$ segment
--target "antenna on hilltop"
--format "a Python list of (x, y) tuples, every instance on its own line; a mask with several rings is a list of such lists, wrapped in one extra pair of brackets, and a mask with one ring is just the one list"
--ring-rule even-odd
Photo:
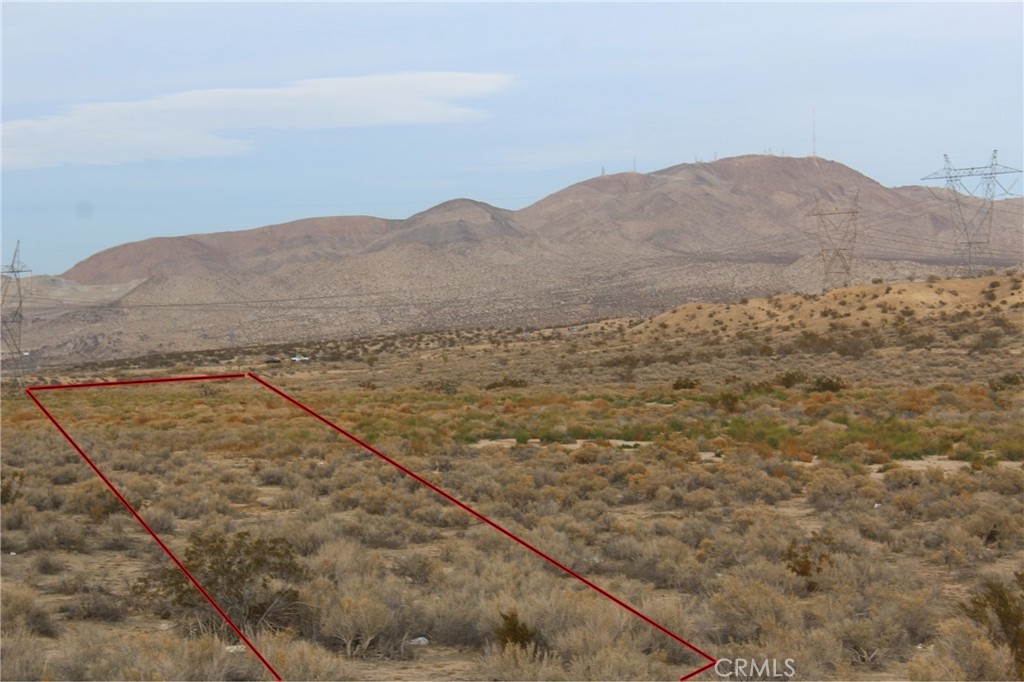
[(817, 217), (820, 252), (824, 268), (822, 289), (823, 293), (835, 288), (852, 285), (853, 253), (857, 230), (857, 221), (859, 194), (858, 190), (850, 208), (826, 210), (821, 208), (817, 198), (814, 210), (806, 217)]
[[(948, 155), (944, 155), (945, 164), (943, 169), (922, 178), (923, 180), (942, 179), (946, 181), (946, 200), (949, 207), (956, 236), (954, 249), (957, 262), (957, 274), (970, 277), (976, 276), (979, 263), (990, 258), (989, 248), (991, 236), (993, 208), (997, 185), (1005, 196), (1010, 193), (995, 177), (1000, 174), (1017, 173), (1022, 171), (997, 164), (997, 150), (993, 150), (989, 166), (982, 167), (953, 168)], [(981, 178), (973, 192), (965, 186), (963, 180), (971, 177)], [(961, 200), (968, 197), (981, 200), (981, 205), (972, 207)]]
[(20, 240), (16, 245), (10, 265), (4, 267), (2, 271), (3, 278), (0, 296), (0, 335), (3, 341), (2, 370), (12, 369), (14, 373), (15, 383), (19, 388), (23, 385), (24, 358), (21, 348), (21, 335), (23, 319), (22, 308), (23, 299), (20, 278), (21, 274), (31, 272), (20, 260)]

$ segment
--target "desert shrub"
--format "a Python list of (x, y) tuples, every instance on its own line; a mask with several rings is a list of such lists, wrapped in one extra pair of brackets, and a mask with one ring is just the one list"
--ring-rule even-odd
[[(282, 538), (255, 538), (245, 531), (229, 536), (214, 532), (193, 534), (181, 558), (196, 579), (239, 627), (255, 629), (284, 627), (297, 621), (301, 611), (293, 585), (304, 576), (305, 571), (296, 558), (296, 552), (289, 542)], [(194, 586), (175, 565), (164, 566), (136, 582), (135, 591), (139, 596), (156, 601), (161, 615), (195, 622), (205, 629), (219, 632), (227, 630), (227, 625)]]
[(29, 531), (26, 541), (27, 549), (41, 550), (60, 549), (74, 552), (85, 553), (89, 550), (87, 528), (81, 524), (75, 516), (70, 518), (59, 518), (48, 523), (39, 523)]
[(796, 539), (792, 540), (783, 554), (788, 569), (798, 576), (805, 579), (808, 591), (814, 592), (818, 588), (817, 576), (823, 571), (826, 566), (834, 565), (834, 555), (837, 549), (835, 539), (828, 533), (815, 531), (806, 539), (801, 541)]
[(32, 636), (24, 626), (5, 628), (0, 643), (0, 677), (6, 680), (39, 680), (47, 678), (44, 658), (38, 655), (40, 642), (37, 638)]
[(26, 586), (14, 585), (6, 585), (0, 592), (0, 607), (2, 607), (3, 618), (0, 622), (0, 629), (5, 635), (11, 632), (15, 632), (21, 629), (33, 634), (45, 637), (58, 637), (59, 631), (50, 611), (38, 603), (35, 591)]
[(1014, 679), (1014, 662), (1008, 649), (989, 640), (984, 628), (972, 622), (959, 619), (949, 619), (938, 626), (938, 634), (933, 645), (916, 651), (907, 664), (907, 676), (912, 680), (919, 681), (942, 680), (1005, 680)]
[(836, 469), (824, 469), (816, 472), (807, 486), (806, 500), (818, 511), (830, 511), (842, 509), (856, 501), (859, 496), (859, 482), (857, 478), (846, 474)]
[(50, 679), (101, 680), (136, 679), (214, 680), (247, 680), (258, 679), (266, 673), (260, 662), (248, 652), (226, 646), (223, 640), (209, 635), (184, 640), (170, 632), (120, 634), (94, 629), (62, 637), (61, 649), (48, 658), (47, 671)]
[(22, 488), (24, 484), (25, 474), (23, 470), (8, 470), (0, 479), (0, 504), (6, 504), (16, 501), (22, 494)]
[(63, 506), (63, 510), (72, 513), (89, 515), (94, 522), (99, 523), (106, 519), (106, 517), (122, 509), (122, 504), (106, 486), (100, 480), (93, 478), (79, 483), (73, 486), (68, 493)]
[(87, 620), (107, 622), (118, 622), (124, 619), (125, 613), (125, 608), (122, 600), (103, 589), (94, 588), (78, 596), (69, 603), (62, 606), (59, 610), (68, 618), (74, 620)]
[(65, 501), (65, 495), (62, 489), (52, 485), (32, 485), (25, 490), (23, 499), (33, 506), (38, 511), (61, 509)]
[(415, 553), (405, 553), (395, 561), (394, 573), (414, 584), (421, 585), (428, 585), (436, 581), (440, 576), (440, 570), (436, 560), (427, 554)]
[(885, 472), (883, 476), (886, 488), (890, 491), (899, 491), (911, 488), (916, 488), (925, 485), (925, 478), (922, 472), (900, 467), (896, 467)]
[(283, 465), (272, 465), (274, 466), (261, 467), (257, 474), (257, 477), (261, 485), (270, 486), (296, 485), (297, 481), (291, 467)]
[(708, 636), (718, 642), (754, 642), (771, 631), (799, 627), (800, 615), (796, 601), (776, 588), (757, 580), (743, 580), (730, 575), (721, 579), (720, 588), (707, 602), (710, 613), (707, 617)]
[(426, 382), (422, 385), (422, 389), (427, 392), (434, 393), (438, 393), (444, 395), (455, 395), (458, 391), (459, 385), (456, 381), (448, 379), (442, 379), (438, 380), (431, 380)]
[(257, 493), (257, 488), (250, 483), (246, 482), (231, 482), (222, 486), (222, 490), (225, 497), (231, 502), (238, 504), (249, 504), (255, 500)]
[(881, 345), (880, 339), (876, 337), (872, 337), (858, 332), (853, 332), (838, 336), (834, 343), (833, 349), (839, 354), (846, 357), (857, 358), (861, 358), (871, 350)]
[(183, 494), (165, 499), (160, 504), (171, 511), (177, 519), (199, 519), (217, 515), (230, 516), (239, 514), (238, 510), (234, 507), (222, 496), (215, 490), (193, 489)]
[(803, 383), (808, 379), (807, 375), (800, 371), (796, 370), (789, 370), (785, 372), (777, 374), (773, 380), (776, 384), (788, 389)]
[(1018, 679), (1024, 679), (1024, 570), (1014, 573), (1014, 580), (1009, 585), (995, 578), (986, 578), (976, 592), (968, 600), (959, 606), (967, 617), (985, 629), (994, 643), (1007, 646), (1012, 655), (1015, 672)]
[(261, 652), (274, 666), (285, 680), (351, 680), (359, 678), (347, 667), (351, 664), (336, 654), (316, 644), (298, 639), (286, 632), (264, 632), (256, 637), (254, 643)]
[(834, 349), (832, 340), (815, 332), (803, 330), (793, 344), (793, 348), (797, 351), (816, 353), (827, 353)]
[(1017, 462), (1024, 461), (1024, 442), (1018, 439), (1004, 439), (994, 443), (993, 448), (998, 456), (1009, 461)]
[(864, 666), (874, 670), (883, 669), (894, 657), (893, 650), (903, 647), (902, 633), (896, 624), (880, 618), (877, 614), (871, 614), (870, 618), (856, 617), (844, 618), (833, 623), (830, 628), (842, 644), (851, 662), (856, 666)]
[(525, 648), (531, 644), (537, 644), (537, 631), (530, 627), (520, 619), (516, 611), (512, 609), (509, 613), (499, 612), (502, 621), (500, 625), (495, 628), (494, 633), (495, 640), (505, 647), (511, 645)]
[(668, 677), (663, 672), (655, 669), (649, 657), (625, 650), (621, 647), (601, 649), (592, 656), (574, 658), (570, 663), (567, 673), (570, 679), (616, 680), (639, 679), (656, 679)]
[(808, 390), (815, 392), (837, 392), (848, 387), (847, 381), (840, 378), (824, 375), (819, 375), (807, 383)]
[(975, 476), (983, 481), (985, 488), (1006, 496), (1018, 497), (1024, 494), (1024, 469), (1018, 468), (1000, 467), (978, 472)]
[(376, 516), (367, 514), (360, 509), (342, 523), (342, 528), (346, 534), (359, 539), (367, 548), (405, 549), (409, 544), (429, 542), (441, 536), (436, 529), (420, 525), (394, 513)]
[(894, 534), (890, 519), (884, 514), (879, 514), (877, 510), (872, 509), (855, 513), (847, 517), (851, 526), (855, 528), (863, 538), (879, 542), (888, 543), (893, 540)]
[[(555, 653), (541, 650), (533, 644), (525, 648), (515, 647), (501, 647), (495, 644), (486, 649), (483, 664), (483, 670), (487, 679), (498, 680), (519, 680), (528, 681), (563, 680), (568, 678)], [(578, 679), (574, 676), (567, 679)]]
[(727, 391), (723, 391), (708, 398), (708, 403), (714, 407), (719, 408), (728, 413), (733, 413), (737, 411), (740, 403), (740, 396), (734, 393)]
[(673, 390), (685, 390), (698, 388), (701, 380), (690, 377), (679, 377), (674, 381), (672, 386)]
[(998, 329), (990, 329), (983, 331), (973, 343), (968, 347), (968, 354), (973, 354), (988, 353), (997, 350), (1002, 346), (1005, 336), (1005, 331)]
[(32, 566), (34, 570), (43, 575), (56, 575), (63, 572), (67, 567), (65, 563), (47, 553), (43, 553), (35, 557), (32, 562)]
[(859, 442), (854, 442), (846, 445), (838, 454), (841, 461), (849, 461), (858, 462), (864, 464), (883, 464), (892, 460), (888, 453), (873, 449)]
[(11, 531), (14, 530), (25, 530), (31, 528), (34, 524), (34, 520), (40, 513), (24, 499), (20, 499), (4, 507), (2, 515), (0, 515), (3, 530)]
[(963, 520), (964, 528), (973, 536), (981, 540), (986, 547), (1010, 550), (1020, 547), (1024, 533), (1024, 518), (1021, 514), (1022, 508), (1018, 505), (1014, 507), (988, 505), (979, 509)]
[(506, 374), (499, 380), (490, 383), (484, 386), (484, 390), (492, 390), (502, 388), (523, 388), (529, 385), (525, 379), (511, 378)]
[(142, 515), (144, 519), (153, 531), (161, 535), (170, 535), (174, 533), (176, 526), (176, 519), (172, 511), (163, 506), (154, 506), (145, 510)]
[(752, 471), (749, 475), (738, 477), (731, 477), (729, 489), (733, 494), (733, 503), (744, 504), (749, 504), (760, 501), (770, 504), (778, 503), (792, 496), (792, 490), (789, 482), (778, 477), (769, 477), (765, 471)]
[(405, 593), (393, 576), (371, 577), (364, 576), (334, 584), (323, 578), (316, 578), (303, 589), (304, 601), (311, 605), (316, 624), (315, 637), (329, 647), (349, 657), (378, 657), (392, 659), (408, 659), (413, 656), (407, 646), (408, 624), (405, 619), (407, 607)]

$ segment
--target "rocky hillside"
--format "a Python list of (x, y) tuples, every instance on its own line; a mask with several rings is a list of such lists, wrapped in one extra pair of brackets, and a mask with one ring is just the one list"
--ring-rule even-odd
[[(824, 282), (814, 210), (859, 209), (854, 282), (948, 273), (955, 256), (955, 234), (945, 202), (923, 187), (887, 188), (839, 163), (817, 158), (746, 156), (698, 164), (685, 164), (646, 174), (630, 173), (596, 177), (564, 189), (520, 210), (510, 211), (467, 199), (451, 200), (401, 221), (361, 216), (316, 218), (244, 231), (146, 240), (109, 249), (84, 260), (47, 287), (62, 297), (40, 294), (28, 300), (23, 346), (53, 362), (234, 345), (458, 327), (538, 327), (620, 316), (651, 315), (685, 301), (733, 299), (774, 293), (820, 291)], [(992, 265), (1004, 269), (1021, 261), (1022, 201), (1000, 201), (993, 214)], [(87, 287), (89, 294), (76, 303), (75, 287)], [(111, 292), (97, 306), (97, 291)]]

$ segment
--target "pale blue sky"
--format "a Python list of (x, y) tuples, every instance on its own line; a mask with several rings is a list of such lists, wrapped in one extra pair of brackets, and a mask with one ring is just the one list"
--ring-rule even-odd
[(986, 165), (994, 148), (1005, 165), (1024, 168), (1024, 15), (1021, 3), (498, 4), (2, 3), (3, 55), (3, 261), (20, 238), (23, 261), (37, 273), (57, 274), (102, 248), (149, 237), (249, 228), (312, 216), (363, 214), (402, 218), (454, 197), (469, 197), (514, 210), (603, 171), (650, 171), (681, 163), (752, 153), (810, 155), (814, 109), (819, 155), (851, 166), (890, 187), (915, 183), (940, 167), (947, 152), (957, 166)]

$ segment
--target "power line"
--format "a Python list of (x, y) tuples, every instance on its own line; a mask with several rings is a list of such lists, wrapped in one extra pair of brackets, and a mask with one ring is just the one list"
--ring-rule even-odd
[(854, 197), (851, 208), (824, 210), (816, 198), (815, 209), (806, 216), (817, 218), (818, 235), (823, 266), (823, 280), (822, 291), (828, 291), (839, 287), (850, 286), (853, 280), (852, 272), (854, 245), (857, 234), (857, 224), (859, 193), (859, 189)]
[[(997, 150), (993, 150), (989, 166), (979, 167), (954, 168), (948, 155), (944, 155), (945, 164), (943, 169), (922, 178), (923, 180), (944, 179), (946, 183), (946, 199), (956, 231), (955, 252), (960, 273), (969, 276), (975, 276), (980, 262), (988, 260), (991, 240), (993, 205), (997, 187), (1003, 190), (1004, 195), (1009, 193), (997, 180), (998, 175), (1022, 172), (1020, 170), (997, 164)], [(973, 177), (981, 179), (973, 192), (965, 186), (964, 179)], [(962, 202), (965, 196), (981, 199), (981, 204), (972, 208)]]
[(10, 265), (4, 267), (2, 271), (3, 281), (0, 293), (0, 333), (3, 339), (3, 346), (8, 355), (3, 364), (5, 369), (13, 369), (16, 386), (23, 386), (24, 364), (24, 356), (21, 349), (21, 342), (23, 319), (23, 296), (20, 278), (22, 274), (32, 272), (20, 261), (20, 241), (17, 241)]

